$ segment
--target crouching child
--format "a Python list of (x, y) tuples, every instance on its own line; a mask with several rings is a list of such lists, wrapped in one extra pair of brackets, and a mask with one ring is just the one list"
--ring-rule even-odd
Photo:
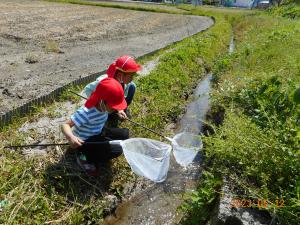
[(76, 149), (77, 157), (77, 162), (80, 166), (88, 175), (93, 176), (99, 175), (99, 163), (103, 163), (119, 156), (122, 154), (122, 148), (120, 145), (112, 144), (108, 141), (117, 140), (124, 140), (129, 138), (129, 130), (125, 128), (105, 128), (104, 126), (108, 118), (108, 114), (117, 111), (126, 109), (127, 105), (124, 95), (123, 89), (120, 83), (113, 78), (105, 78), (99, 83), (94, 91), (86, 102), (85, 105), (78, 109), (62, 126), (62, 131), (70, 143), (71, 148)]
[[(83, 90), (82, 95), (89, 97), (93, 92), (97, 86), (100, 81), (108, 77), (114, 78), (116, 80), (121, 84), (124, 90), (124, 94), (126, 102), (128, 107), (133, 100), (135, 93), (136, 89), (136, 85), (132, 80), (138, 75), (137, 72), (141, 70), (141, 65), (138, 64), (132, 56), (125, 55), (116, 59), (116, 61), (111, 64), (108, 68), (105, 74), (98, 77), (95, 81), (88, 84)], [(131, 116), (127, 107), (125, 110), (117, 110), (113, 113), (109, 114), (108, 120), (112, 126), (116, 127), (118, 123), (118, 119), (122, 120), (126, 119)]]

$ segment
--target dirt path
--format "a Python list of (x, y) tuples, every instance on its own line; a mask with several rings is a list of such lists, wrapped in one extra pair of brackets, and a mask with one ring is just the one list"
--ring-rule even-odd
[[(124, 54), (130, 54), (136, 56), (140, 56), (165, 46), (211, 26), (213, 22), (210, 18), (202, 17), (164, 14), (127, 10), (45, 2), (32, 0), (2, 0), (0, 4), (0, 115), (13, 108), (80, 77), (104, 70), (117, 57)], [(36, 63), (29, 63), (25, 61), (36, 61)]]

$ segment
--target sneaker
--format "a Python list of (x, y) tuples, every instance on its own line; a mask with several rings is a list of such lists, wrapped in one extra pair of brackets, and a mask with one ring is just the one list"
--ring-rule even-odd
[(127, 108), (126, 108), (125, 112), (128, 118), (131, 119), (132, 117), (130, 110)]
[(85, 155), (83, 154), (78, 154), (76, 157), (78, 165), (83, 169), (88, 176), (95, 177), (99, 175), (99, 172), (95, 165), (93, 164), (88, 163)]

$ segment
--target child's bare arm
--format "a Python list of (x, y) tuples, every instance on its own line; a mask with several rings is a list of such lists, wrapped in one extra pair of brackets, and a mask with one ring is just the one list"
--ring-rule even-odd
[(61, 127), (61, 129), (63, 133), (66, 137), (68, 140), (70, 144), (71, 148), (77, 148), (83, 144), (85, 142), (78, 137), (73, 134), (71, 129), (74, 125), (74, 122), (70, 119), (68, 119)]

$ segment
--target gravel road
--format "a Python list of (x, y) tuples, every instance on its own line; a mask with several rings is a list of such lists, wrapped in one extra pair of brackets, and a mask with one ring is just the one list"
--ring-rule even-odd
[(213, 20), (206, 17), (187, 16), (107, 8), (54, 3), (32, 0), (1, 0), (0, 6), (0, 115), (13, 108), (59, 87), (71, 81), (105, 69), (117, 57), (124, 54), (129, 54), (137, 57), (163, 47), (205, 29), (213, 25)]

